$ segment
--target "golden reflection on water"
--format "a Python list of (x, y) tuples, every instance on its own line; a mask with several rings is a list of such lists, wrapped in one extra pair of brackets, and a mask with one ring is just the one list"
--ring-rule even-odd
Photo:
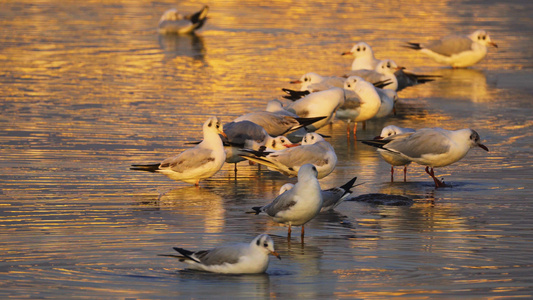
[[(14, 297), (43, 297), (39, 290), (51, 284), (67, 291), (78, 290), (83, 296), (160, 298), (162, 294), (198, 297), (198, 286), (213, 284), (226, 295), (293, 297), (379, 298), (405, 295), (426, 298), (439, 293), (451, 297), (477, 288), (490, 293), (529, 294), (513, 283), (505, 274), (530, 267), (520, 256), (531, 248), (518, 229), (528, 228), (529, 206), (523, 200), (529, 191), (530, 134), (528, 77), (513, 71), (531, 68), (530, 32), (521, 26), (517, 37), (515, 20), (529, 20), (528, 9), (502, 2), (490, 3), (442, 1), (332, 3), (328, 1), (313, 1), (303, 4), (280, 0), (269, 3), (230, 1), (208, 3), (211, 8), (208, 24), (195, 36), (157, 36), (155, 26), (161, 13), (173, 5), (190, 12), (198, 7), (197, 3), (106, 1), (21, 1), (4, 3), (0, 51), (2, 172), (0, 227), (3, 233), (2, 260), (7, 271), (0, 286), (14, 292)], [(158, 174), (130, 173), (129, 164), (157, 162), (179, 152), (202, 138), (201, 125), (208, 115), (218, 115), (225, 123), (246, 112), (263, 110), (268, 100), (281, 98), (280, 87), (290, 87), (288, 81), (310, 71), (325, 75), (341, 75), (351, 66), (352, 58), (340, 56), (358, 41), (368, 41), (378, 58), (391, 58), (412, 72), (442, 76), (435, 81), (401, 91), (398, 116), (370, 122), (366, 131), (358, 131), (358, 139), (373, 138), (385, 125), (396, 124), (405, 127), (475, 127), (488, 142), (491, 153), (472, 152), (460, 163), (438, 171), (457, 186), (450, 190), (435, 190), (421, 167), (410, 166), (407, 183), (388, 183), (390, 169), (371, 148), (345, 137), (345, 123), (339, 122), (321, 130), (335, 147), (340, 161), (335, 171), (321, 181), (322, 188), (337, 186), (358, 175), (356, 195), (377, 192), (405, 195), (416, 200), (412, 207), (377, 207), (351, 202), (343, 203), (333, 214), (321, 216), (309, 224), (305, 243), (286, 239), (287, 229), (265, 217), (244, 214), (249, 207), (269, 203), (287, 178), (240, 164), (237, 178), (233, 178), (233, 166), (227, 166), (199, 188), (173, 182)], [(173, 246), (212, 247), (224, 242), (244, 240), (258, 232), (272, 233), (284, 261), (272, 261), (269, 275), (253, 279), (246, 277), (226, 278), (177, 275), (167, 260), (153, 258)], [(457, 32), (468, 33), (484, 26), (501, 48), (491, 50), (477, 67), (461, 70), (445, 69), (418, 53), (401, 47), (404, 42), (422, 42)]]

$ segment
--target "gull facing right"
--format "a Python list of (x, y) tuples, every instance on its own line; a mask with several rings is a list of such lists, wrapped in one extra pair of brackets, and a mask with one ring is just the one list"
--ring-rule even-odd
[(496, 43), (492, 42), (490, 37), (485, 30), (477, 30), (469, 35), (453, 35), (445, 37), (439, 40), (431, 41), (426, 44), (414, 43), (409, 43), (404, 47), (420, 51), (439, 63), (452, 66), (454, 68), (462, 68), (471, 66), (482, 60), (486, 55), (488, 50), (486, 46), (498, 47)]
[(274, 243), (270, 236), (266, 234), (260, 234), (248, 244), (243, 243), (231, 245), (220, 246), (209, 250), (191, 251), (182, 248), (174, 247), (174, 249), (182, 255), (158, 255), (178, 258), (180, 262), (188, 264), (193, 269), (217, 273), (234, 274), (249, 274), (264, 273), (268, 267), (269, 261), (268, 253), (281, 259), (279, 255), (274, 249)]
[(446, 187), (444, 183), (435, 177), (433, 168), (442, 167), (455, 163), (464, 157), (472, 147), (478, 147), (486, 151), (489, 151), (487, 147), (480, 143), (480, 137), (478, 133), (471, 129), (463, 129), (452, 131), (439, 128), (425, 128), (420, 129), (413, 133), (407, 133), (400, 135), (396, 135), (380, 140), (362, 141), (363, 143), (386, 150), (399, 155), (404, 158), (425, 166), (426, 173), (433, 179), (436, 187)]

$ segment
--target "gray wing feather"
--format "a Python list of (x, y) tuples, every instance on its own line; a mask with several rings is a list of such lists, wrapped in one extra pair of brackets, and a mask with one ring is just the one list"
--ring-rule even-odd
[(166, 159), (162, 162), (161, 161), (160, 169), (171, 169), (176, 172), (180, 173), (186, 170), (196, 168), (211, 162), (215, 160), (212, 150), (203, 148), (191, 148), (174, 157)]
[(242, 256), (242, 252), (240, 247), (221, 246), (210, 250), (199, 251), (194, 253), (193, 257), (200, 261), (203, 265), (220, 265), (226, 263), (234, 264), (238, 262), (240, 257)]
[(270, 216), (274, 217), (275, 215), (281, 211), (284, 211), (295, 205), (296, 203), (293, 199), (295, 190), (294, 188), (292, 189), (287, 191), (277, 197), (269, 204), (263, 207), (262, 210)]
[[(449, 150), (450, 146), (447, 142), (448, 139), (445, 135), (438, 131), (421, 129), (414, 133), (410, 133), (394, 136), (394, 139), (383, 147), (383, 148), (399, 152), (408, 157), (413, 158), (419, 158), (426, 154), (438, 154), (445, 153)], [(407, 139), (403, 137), (407, 135)]]
[(262, 142), (267, 136), (265, 130), (259, 125), (253, 122), (244, 120), (246, 121), (231, 122), (224, 125), (223, 129), (227, 136), (228, 141), (232, 143), (239, 144), (244, 144), (248, 140), (253, 140), (257, 142)]
[(288, 167), (302, 166), (302, 165), (307, 163), (311, 163), (317, 166), (321, 166), (328, 163), (321, 154), (325, 151), (327, 146), (322, 143), (324, 142), (320, 142), (310, 145), (305, 145), (297, 147), (292, 148), (284, 149), (282, 155), (276, 153), (270, 154), (267, 158), (273, 161), (278, 162)]
[(342, 198), (342, 197), (345, 193), (344, 189), (342, 189), (338, 187), (335, 187), (330, 189), (322, 191), (323, 203), (322, 207), (328, 207), (334, 205), (338, 200)]
[(429, 44), (422, 46), (436, 53), (446, 56), (450, 56), (454, 54), (457, 54), (461, 52), (471, 50), (472, 45), (473, 41), (469, 38), (464, 36), (449, 36), (439, 40), (430, 42)]

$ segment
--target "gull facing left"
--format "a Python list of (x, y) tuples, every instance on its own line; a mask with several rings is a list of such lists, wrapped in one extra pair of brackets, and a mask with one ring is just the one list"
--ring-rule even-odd
[(176, 156), (164, 160), (160, 163), (144, 165), (132, 165), (131, 170), (136, 170), (152, 172), (164, 174), (171, 179), (188, 183), (192, 183), (198, 186), (200, 180), (211, 177), (221, 169), (226, 159), (226, 153), (221, 139), (219, 134), (226, 136), (217, 117), (210, 117), (203, 125), (203, 141), (193, 148), (188, 149)]
[(177, 257), (179, 261), (187, 264), (193, 269), (217, 273), (234, 274), (251, 274), (264, 273), (268, 267), (269, 261), (269, 253), (281, 259), (280, 255), (274, 250), (274, 243), (270, 236), (266, 234), (261, 234), (252, 240), (249, 244), (243, 243), (217, 247), (209, 250), (191, 251), (182, 248), (174, 247), (174, 249), (182, 255), (161, 255), (159, 256)]
[(286, 191), (274, 199), (271, 203), (264, 206), (251, 208), (257, 213), (264, 212), (270, 216), (276, 222), (288, 225), (288, 237), (290, 238), (292, 225), (297, 226), (302, 226), (301, 231), (301, 236), (303, 239), (305, 231), (304, 225), (316, 216), (320, 211), (322, 207), (323, 201), (320, 185), (317, 178), (318, 172), (315, 166), (311, 164), (305, 164), (300, 169), (298, 173), (298, 181), (292, 189)]

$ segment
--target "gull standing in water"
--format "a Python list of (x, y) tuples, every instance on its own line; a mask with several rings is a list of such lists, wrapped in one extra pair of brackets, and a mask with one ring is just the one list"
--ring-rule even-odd
[(301, 146), (275, 151), (258, 151), (243, 149), (243, 151), (247, 153), (240, 155), (244, 158), (266, 166), (270, 169), (277, 171), (289, 177), (294, 177), (298, 175), (301, 167), (306, 164), (311, 164), (315, 165), (318, 172), (318, 178), (320, 179), (330, 174), (335, 168), (337, 161), (337, 157), (333, 148), (324, 138), (317, 133), (307, 133), (302, 140)]
[(302, 226), (301, 231), (301, 236), (303, 239), (305, 231), (304, 225), (316, 216), (322, 208), (323, 200), (319, 183), (317, 178), (318, 172), (315, 166), (311, 164), (305, 164), (300, 169), (298, 173), (298, 181), (292, 189), (286, 191), (274, 199), (271, 203), (264, 206), (251, 208), (257, 213), (264, 212), (270, 216), (276, 222), (288, 225), (288, 238), (290, 238), (291, 232), (291, 226)]
[(406, 133), (402, 135), (396, 135), (380, 140), (362, 141), (363, 143), (389, 151), (399, 155), (404, 158), (425, 166), (426, 173), (433, 179), (436, 187), (446, 187), (444, 183), (435, 177), (433, 168), (442, 167), (455, 163), (464, 157), (472, 147), (478, 147), (486, 151), (489, 151), (487, 147), (480, 143), (480, 137), (478, 133), (471, 129), (463, 129), (452, 131), (439, 128), (425, 128), (420, 129), (413, 133)]
[(409, 43), (404, 47), (420, 51), (439, 63), (452, 66), (454, 68), (462, 68), (471, 66), (482, 60), (486, 55), (488, 50), (486, 46), (492, 46), (497, 48), (497, 44), (493, 42), (488, 34), (485, 30), (477, 30), (469, 35), (453, 35), (445, 37), (439, 40), (431, 41), (426, 44), (414, 43)]
[(203, 125), (203, 141), (193, 148), (188, 149), (174, 157), (168, 158), (157, 164), (141, 165), (132, 165), (131, 170), (136, 170), (161, 173), (174, 180), (179, 181), (183, 181), (187, 183), (192, 183), (198, 186), (200, 180), (211, 177), (221, 169), (226, 159), (226, 155), (222, 141), (219, 134), (226, 136), (217, 117), (210, 117)]
[(269, 253), (281, 259), (280, 255), (274, 250), (274, 243), (271, 237), (266, 234), (260, 234), (248, 244), (244, 243), (221, 246), (209, 250), (191, 251), (182, 248), (174, 247), (174, 249), (182, 255), (159, 255), (178, 258), (180, 262), (187, 263), (193, 269), (217, 273), (234, 274), (249, 274), (264, 273), (268, 267), (269, 261)]
[(357, 76), (350, 76), (345, 83), (345, 89), (355, 93), (355, 96), (348, 96), (344, 104), (337, 112), (337, 118), (347, 121), (347, 133), (350, 134), (349, 125), (351, 121), (355, 122), (353, 132), (355, 137), (356, 133), (357, 127), (357, 122), (363, 122), (375, 116), (379, 110), (381, 105), (381, 99), (374, 86), (370, 83)]
[[(391, 182), (394, 182), (394, 166), (404, 166), (404, 182), (406, 182), (407, 167), (412, 161), (404, 157), (400, 154), (390, 151), (384, 149), (378, 148), (377, 150), (382, 159), (391, 165)], [(405, 135), (405, 133), (414, 133), (416, 130), (409, 128), (402, 128), (394, 125), (390, 125), (383, 128), (379, 136), (375, 137), (374, 140), (392, 139), (399, 138), (405, 138), (411, 135)]]
[(208, 6), (206, 5), (199, 11), (193, 14), (187, 15), (183, 15), (179, 13), (177, 9), (170, 9), (165, 12), (160, 19), (158, 26), (159, 33), (164, 34), (188, 34), (192, 33), (196, 30), (201, 28), (207, 20)]
[[(353, 188), (357, 177), (355, 177), (343, 185), (338, 187), (334, 187), (326, 190), (321, 190), (323, 201), (322, 207), (320, 212), (332, 210), (345, 200), (353, 191), (351, 191), (352, 186)], [(280, 195), (294, 187), (294, 184), (290, 183), (286, 183), (280, 188), (279, 195)]]

